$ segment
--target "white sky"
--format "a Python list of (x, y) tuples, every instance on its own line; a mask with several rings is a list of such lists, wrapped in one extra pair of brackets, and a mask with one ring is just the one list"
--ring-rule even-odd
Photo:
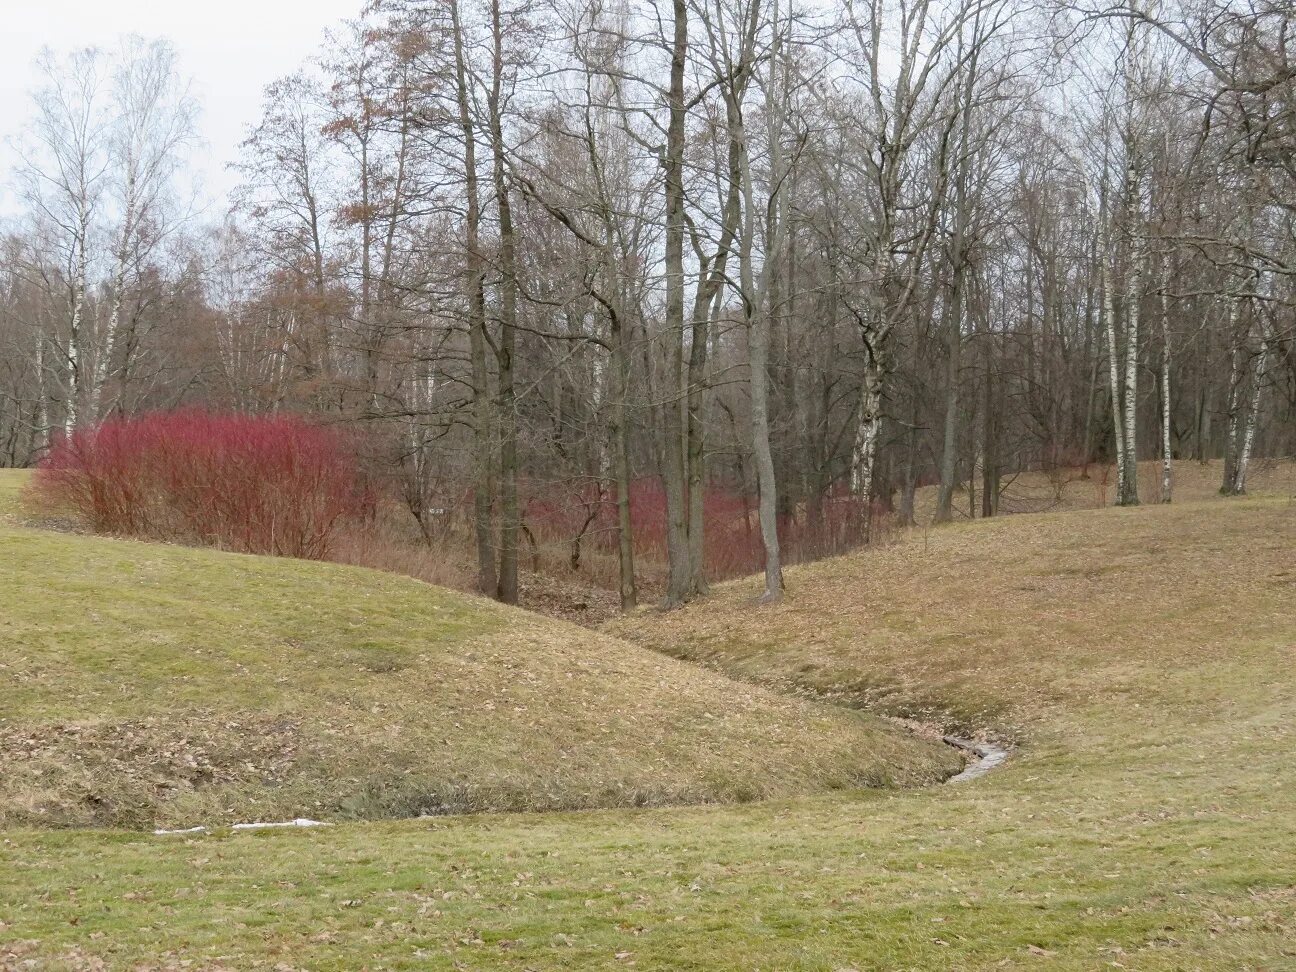
[(12, 210), (8, 187), (14, 156), (6, 140), (18, 133), (29, 113), (29, 93), (36, 83), (33, 63), (43, 45), (60, 52), (88, 46), (112, 47), (122, 34), (169, 38), (179, 52), (181, 73), (193, 78), (193, 90), (202, 108), (198, 129), (206, 144), (194, 154), (207, 197), (218, 200), (234, 185), (226, 166), (232, 160), (248, 126), (257, 119), (263, 87), (276, 78), (291, 72), (317, 50), (324, 29), (358, 13), (364, 0), (0, 0), (0, 214)]

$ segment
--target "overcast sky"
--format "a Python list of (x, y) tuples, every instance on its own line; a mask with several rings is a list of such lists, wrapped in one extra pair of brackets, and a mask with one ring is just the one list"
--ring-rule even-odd
[(13, 201), (6, 195), (14, 155), (5, 141), (18, 132), (29, 112), (29, 93), (37, 81), (32, 65), (43, 45), (62, 52), (85, 46), (114, 46), (119, 36), (130, 33), (170, 39), (179, 51), (181, 71), (192, 77), (202, 111), (198, 130), (207, 144), (196, 157), (208, 194), (219, 197), (231, 187), (233, 180), (224, 167), (233, 158), (247, 126), (256, 119), (263, 87), (278, 76), (291, 72), (316, 50), (324, 29), (358, 13), (363, 0), (59, 0), (16, 0), (2, 3), (4, 14), (0, 27), (0, 185), (5, 185), (0, 211), (9, 211)]

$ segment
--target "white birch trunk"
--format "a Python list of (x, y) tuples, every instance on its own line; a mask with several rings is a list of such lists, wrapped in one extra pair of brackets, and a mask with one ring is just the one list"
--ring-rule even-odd
[(46, 337), (38, 327), (35, 351), (35, 365), (37, 376), (37, 424), (36, 435), (38, 451), (43, 452), (48, 445), (49, 429), (50, 431), (45, 353)]
[(1115, 461), (1118, 482), (1117, 489), (1118, 498), (1123, 494), (1126, 467), (1123, 413), (1121, 402), (1120, 366), (1115, 321), (1115, 302), (1112, 287), (1112, 276), (1105, 238), (1100, 248), (1102, 255), (1103, 316), (1109, 352), (1109, 374), (1112, 405), (1112, 418), (1116, 452)]
[(1262, 335), (1259, 357), (1256, 362), (1253, 377), (1253, 387), (1242, 446), (1238, 458), (1234, 477), (1233, 488), (1234, 495), (1244, 495), (1249, 461), (1252, 452), (1258, 421), (1262, 396), (1263, 384), (1269, 352), (1269, 339), (1267, 333)]
[(1137, 238), (1132, 248), (1129, 284), (1126, 300), (1127, 314), (1123, 400), (1123, 442), (1125, 473), (1122, 479), (1120, 505), (1138, 505), (1136, 427), (1137, 413), (1138, 352), (1142, 282), (1142, 256)]
[(89, 394), (88, 414), (91, 421), (99, 421), (103, 389), (112, 372), (124, 298), (130, 242), (134, 234), (137, 180), (132, 170), (128, 177), (126, 191), (127, 195), (121, 237), (115, 259), (116, 264), (113, 272), (111, 306), (106, 327), (101, 338), (92, 373)]
[(87, 413), (92, 422), (99, 421), (103, 390), (111, 371), (111, 361), (115, 354), (117, 333), (119, 329), (123, 299), (122, 292), (124, 285), (124, 265), (120, 264), (114, 277), (110, 311), (92, 372)]
[(1234, 342), (1230, 356), (1230, 374), (1227, 407), (1227, 416), (1228, 420), (1224, 448), (1224, 477), (1220, 492), (1228, 495), (1233, 491), (1236, 478), (1239, 418), (1239, 397), (1243, 375), (1241, 348), (1237, 338), (1237, 324), (1241, 308), (1241, 299), (1233, 298), (1230, 307), (1228, 329), (1229, 340)]
[(68, 368), (67, 396), (64, 422), (65, 432), (70, 435), (76, 428), (79, 416), (79, 402), (81, 391), (81, 340), (88, 269), (85, 234), (88, 229), (89, 215), (82, 207), (81, 235), (77, 243), (77, 253), (69, 320), (69, 336), (65, 355)]
[(877, 448), (881, 425), (881, 400), (882, 378), (881, 369), (877, 362), (870, 357), (866, 368), (861, 391), (861, 401), (852, 457), (851, 484), (852, 492), (864, 501), (866, 516), (870, 515), (870, 507)]
[(1172, 502), (1172, 493), (1171, 398), (1171, 360), (1172, 354), (1169, 321), (1168, 297), (1169, 273), (1165, 274), (1161, 298), (1162, 338), (1161, 375), (1162, 476), (1161, 481), (1161, 503), (1168, 503)]

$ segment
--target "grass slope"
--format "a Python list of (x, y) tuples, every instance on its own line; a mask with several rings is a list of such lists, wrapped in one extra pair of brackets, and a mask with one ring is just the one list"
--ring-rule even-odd
[(873, 719), (732, 682), (584, 629), (374, 571), (0, 526), (0, 679), (0, 823), (12, 825), (170, 827), (306, 816), (341, 820), (484, 810), (577, 808), (752, 799), (873, 784), (932, 782), (957, 769), (956, 754)]
[(327, 830), (171, 838), (96, 832), (10, 831), (0, 842), (0, 933), (14, 964), (41, 959), (51, 968), (171, 968), (186, 960), (206, 969), (852, 969), (1280, 970), (1296, 968), (1296, 829), (1292, 825), (1296, 740), (1295, 508), (1289, 502), (1254, 500), (1023, 517), (955, 526), (881, 549), (790, 571), (788, 601), (774, 608), (754, 608), (755, 582), (726, 585), (711, 601), (672, 615), (645, 614), (622, 623), (621, 632), (749, 677), (993, 728), (1023, 744), (1008, 765), (972, 785), (914, 790), (876, 790), (731, 806), (349, 824)]
[[(1116, 498), (1116, 472), (1114, 466), (1091, 465), (1087, 468), (1062, 468), (1050, 475), (1040, 471), (1026, 471), (1005, 476), (1001, 484), (1000, 514), (1008, 514), (1092, 510), (1114, 505)], [(1227, 501), (1219, 495), (1223, 469), (1223, 461), (1176, 460), (1172, 464), (1172, 496), (1175, 502)], [(1249, 495), (1290, 498), (1296, 496), (1296, 460), (1258, 458), (1249, 465), (1247, 488)], [(1161, 495), (1162, 465), (1157, 460), (1139, 463), (1139, 492), (1143, 503), (1159, 503)], [(932, 522), (936, 507), (938, 487), (933, 485), (915, 490), (914, 519), (920, 525)], [(969, 500), (966, 480), (956, 487), (952, 512), (955, 519), (969, 518)], [(972, 511), (979, 518), (981, 500), (979, 479)]]

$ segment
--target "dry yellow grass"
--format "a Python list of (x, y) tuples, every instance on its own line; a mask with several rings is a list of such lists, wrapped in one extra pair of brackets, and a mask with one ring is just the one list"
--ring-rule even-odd
[(378, 571), (27, 529), (0, 522), (0, 676), (4, 682), (0, 719), (0, 823), (45, 826), (176, 826), (304, 816), (330, 819), (387, 817), (464, 811), (575, 808), (741, 800), (869, 785), (930, 782), (956, 769), (958, 760), (944, 747), (912, 738), (881, 722), (733, 682), (585, 629)]
[[(1164, 696), (1186, 678), (1220, 673), (1240, 663), (1246, 633), (1274, 624), (1275, 599), (1296, 581), (1296, 502), (1235, 499), (1137, 508), (999, 518), (910, 533), (892, 545), (791, 569), (786, 601), (769, 609), (752, 606), (758, 589), (750, 579), (719, 586), (714, 597), (673, 614), (635, 616), (607, 625), (608, 630), (673, 655), (698, 660), (730, 673), (805, 692), (834, 696), (896, 714), (936, 720), (963, 731), (982, 731), (1012, 739), (1035, 732), (1080, 733), (1077, 711), (1103, 700)], [(1083, 727), (1086, 734), (1121, 731), (1123, 722)]]
[(0, 842), (0, 923), (14, 962), (46, 962), (50, 968), (244, 968), (512, 970), (595, 969), (680, 970), (1095, 970), (1266, 972), (1296, 968), (1296, 830), (1291, 824), (1296, 788), (1296, 610), (1296, 506), (1282, 498), (1003, 518), (906, 535), (893, 546), (789, 571), (789, 599), (775, 608), (756, 607), (754, 579), (721, 587), (714, 599), (671, 614), (645, 612), (617, 626), (646, 642), (757, 679), (990, 729), (1021, 744), (1007, 765), (972, 785), (857, 791), (740, 805), (350, 824), (317, 831), (165, 838), (86, 831), (9, 831)]
[[(1093, 465), (1087, 468), (1063, 468), (1051, 474), (1035, 471), (1004, 476), (1000, 512), (1010, 514), (1100, 509), (1114, 504), (1116, 491), (1115, 467)], [(1221, 461), (1201, 462), (1182, 460), (1172, 463), (1172, 498), (1179, 503), (1218, 500), (1223, 467)], [(1248, 494), (1259, 497), (1296, 497), (1296, 460), (1257, 459), (1253, 461), (1248, 473)], [(1140, 497), (1144, 503), (1158, 503), (1161, 497), (1161, 464), (1149, 461), (1139, 465)], [(920, 525), (930, 522), (935, 510), (937, 488), (929, 485), (915, 492), (915, 519)], [(970, 519), (967, 486), (964, 482), (955, 494), (954, 513), (956, 519)], [(979, 518), (981, 498), (978, 491), (973, 512)]]
[(30, 478), (30, 472), (26, 470), (0, 469), (0, 520), (7, 519), (12, 520), (18, 509), (21, 495)]

